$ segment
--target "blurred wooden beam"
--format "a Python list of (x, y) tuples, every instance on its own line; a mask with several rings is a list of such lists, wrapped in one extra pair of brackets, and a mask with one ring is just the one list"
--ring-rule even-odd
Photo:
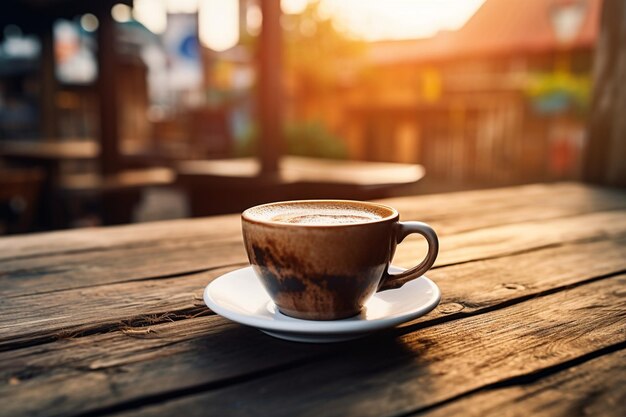
[(590, 182), (611, 185), (626, 186), (626, 44), (626, 3), (622, 0), (605, 0), (602, 13), (600, 31), (595, 53), (593, 81), (594, 87), (588, 129), (588, 143), (585, 154), (584, 179)]
[(99, 131), (100, 147), (101, 151), (100, 165), (102, 174), (111, 174), (117, 171), (120, 157), (119, 146), (119, 125), (117, 84), (116, 80), (119, 67), (117, 61), (115, 23), (111, 15), (110, 6), (107, 2), (97, 9), (96, 15), (99, 21), (99, 28), (97, 32), (98, 48), (98, 88), (100, 123)]
[(38, 34), (40, 39), (41, 45), (40, 82), (40, 89), (39, 93), (40, 105), (40, 132), (43, 138), (48, 140), (57, 136), (56, 113), (56, 94), (58, 89), (58, 85), (55, 74), (54, 38), (53, 29), (53, 19), (41, 19), (41, 26)]
[(281, 113), (282, 91), (281, 83), (282, 73), (282, 45), (280, 19), (281, 13), (280, 0), (262, 0), (260, 4), (263, 18), (262, 28), (259, 41), (259, 57), (258, 108), (260, 131), (258, 149), (258, 154), (261, 160), (261, 174), (268, 176), (275, 175), (278, 171), (278, 164), (283, 146)]

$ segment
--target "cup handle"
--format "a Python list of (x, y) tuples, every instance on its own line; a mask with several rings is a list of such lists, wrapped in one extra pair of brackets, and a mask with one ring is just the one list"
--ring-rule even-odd
[(425, 258), (416, 266), (406, 271), (396, 274), (389, 274), (386, 270), (379, 286), (378, 291), (390, 289), (399, 288), (407, 282), (421, 276), (432, 267), (437, 257), (439, 249), (439, 243), (437, 235), (433, 229), (428, 224), (414, 221), (408, 222), (399, 222), (395, 225), (396, 229), (396, 238), (397, 244), (401, 243), (408, 235), (415, 233), (422, 235), (426, 240), (428, 244), (428, 252)]

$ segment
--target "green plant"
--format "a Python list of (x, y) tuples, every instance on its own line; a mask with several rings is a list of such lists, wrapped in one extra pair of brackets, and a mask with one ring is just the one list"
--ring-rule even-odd
[[(290, 155), (324, 158), (329, 159), (346, 159), (348, 155), (346, 146), (343, 140), (330, 132), (321, 122), (315, 121), (309, 122), (300, 122), (287, 124), (284, 129), (285, 152)], [(252, 125), (249, 130), (239, 142), (236, 148), (236, 155), (240, 157), (249, 156), (253, 156), (257, 154), (258, 138), (258, 128)]]

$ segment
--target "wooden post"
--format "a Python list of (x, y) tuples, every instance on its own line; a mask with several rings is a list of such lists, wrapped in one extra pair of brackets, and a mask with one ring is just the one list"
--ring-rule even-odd
[(588, 129), (588, 142), (586, 150), (584, 168), (584, 179), (590, 182), (611, 185), (626, 186), (626, 126), (626, 58), (626, 3), (622, 0), (604, 0), (600, 31), (595, 53), (593, 81), (594, 87)]
[(53, 23), (52, 19), (46, 18), (42, 23), (41, 31), (39, 33), (41, 43), (40, 88), (40, 107), (41, 111), (40, 120), (40, 132), (44, 140), (51, 140), (57, 137), (56, 112), (56, 102), (57, 82), (55, 74), (55, 67), (54, 44)]
[(278, 173), (278, 164), (282, 148), (282, 129), (281, 112), (282, 90), (281, 86), (282, 46), (280, 20), (281, 11), (280, 6), (280, 0), (261, 0), (261, 7), (263, 20), (259, 43), (259, 74), (258, 110), (260, 126), (258, 152), (261, 160), (262, 174), (268, 176)]
[(117, 63), (115, 24), (110, 11), (112, 5), (108, 2), (104, 2), (98, 9), (99, 28), (97, 32), (98, 46), (98, 87), (100, 122), (100, 166), (102, 174), (110, 174), (116, 172), (119, 164), (119, 125), (117, 95), (117, 85), (116, 78), (119, 67)]

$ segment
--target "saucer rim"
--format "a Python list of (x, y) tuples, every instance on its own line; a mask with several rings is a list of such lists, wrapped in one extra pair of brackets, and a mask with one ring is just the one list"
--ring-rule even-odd
[[(247, 270), (254, 275), (251, 265), (228, 272), (211, 281), (205, 288), (203, 294), (203, 299), (206, 305), (215, 313), (234, 322), (255, 328), (278, 332), (288, 332), (302, 334), (324, 333), (329, 334), (359, 334), (379, 330), (401, 324), (425, 315), (434, 309), (439, 303), (441, 299), (441, 291), (435, 283), (424, 275), (415, 280), (423, 280), (433, 292), (432, 296), (418, 308), (403, 314), (382, 317), (370, 320), (362, 320), (351, 318), (340, 320), (317, 321), (300, 319), (289, 317), (289, 321), (280, 321), (273, 318), (261, 318), (257, 315), (251, 314), (243, 314), (223, 307), (212, 298), (210, 292), (211, 288), (218, 280), (227, 279), (229, 275)], [(390, 266), (391, 269), (401, 272), (402, 268)], [(267, 295), (269, 303), (272, 300)], [(392, 291), (401, 290), (401, 288)]]

